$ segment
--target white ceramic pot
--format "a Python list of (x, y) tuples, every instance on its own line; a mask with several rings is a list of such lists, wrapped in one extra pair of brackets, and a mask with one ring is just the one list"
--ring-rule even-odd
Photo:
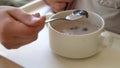
[[(47, 24), (49, 31), (50, 42), (50, 46), (53, 51), (54, 52), (59, 55), (64, 57), (73, 58), (84, 58), (92, 56), (101, 51), (103, 48), (102, 40), (103, 38), (101, 35), (101, 34), (104, 30), (105, 23), (104, 22), (103, 18), (97, 14), (93, 12), (88, 11), (89, 17), (89, 19), (93, 22), (97, 23), (97, 24), (101, 25), (100, 29), (97, 30), (97, 31), (86, 34), (80, 35), (71, 35), (65, 34), (55, 30), (52, 26), (56, 26), (54, 25), (58, 23), (56, 22), (51, 22)], [(55, 18), (59, 18), (64, 17), (69, 14), (73, 12), (73, 10), (69, 10), (67, 11), (63, 11), (56, 14), (50, 17), (50, 19)]]

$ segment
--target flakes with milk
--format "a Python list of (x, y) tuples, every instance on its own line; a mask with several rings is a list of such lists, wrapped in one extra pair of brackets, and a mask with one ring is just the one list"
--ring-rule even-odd
[(58, 23), (54, 26), (53, 27), (54, 29), (58, 31), (66, 34), (75, 35), (87, 34), (98, 30), (100, 27), (99, 25), (91, 22), (87, 20), (83, 20), (73, 21), (66, 21), (63, 20), (55, 22)]

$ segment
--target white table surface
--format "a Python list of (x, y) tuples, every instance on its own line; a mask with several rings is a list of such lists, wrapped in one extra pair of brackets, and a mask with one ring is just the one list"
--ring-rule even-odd
[(106, 48), (100, 53), (96, 55), (86, 59), (76, 59), (78, 60), (69, 59), (59, 56), (55, 55), (51, 50), (49, 43), (49, 39), (47, 27), (45, 27), (39, 34), (38, 40), (37, 40), (34, 42), (22, 47), (18, 49), (8, 50), (3, 50), (1, 53), (2, 55), (15, 62), (18, 64), (19, 64), (26, 68), (120, 68), (120, 45), (119, 47), (120, 43), (120, 39), (115, 38), (113, 46), (108, 47)]
[[(25, 68), (120, 68), (120, 36), (118, 35), (114, 37), (114, 40), (113, 45), (106, 48), (101, 52), (98, 54), (89, 58), (83, 59), (70, 59), (59, 56), (54, 54), (51, 50), (49, 43), (49, 39), (48, 30), (46, 26), (45, 26), (43, 30), (40, 32), (37, 40), (18, 49), (8, 50), (7, 51), (4, 47), (2, 48), (0, 48), (0, 55), (1, 55), (13, 61), (18, 64), (19, 64)], [(2, 47), (2, 45), (0, 46)]]

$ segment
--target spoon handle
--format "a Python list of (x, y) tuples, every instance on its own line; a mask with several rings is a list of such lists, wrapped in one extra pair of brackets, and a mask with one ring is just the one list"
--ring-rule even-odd
[(68, 20), (64, 18), (52, 18), (54, 19), (49, 19), (45, 21), (47, 23), (58, 20)]

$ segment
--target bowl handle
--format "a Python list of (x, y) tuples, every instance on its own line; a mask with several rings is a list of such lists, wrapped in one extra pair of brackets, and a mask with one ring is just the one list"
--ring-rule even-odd
[(112, 34), (106, 31), (105, 31), (101, 33), (102, 40), (102, 44), (106, 46), (107, 47), (108, 46), (112, 46), (113, 42), (113, 38)]

